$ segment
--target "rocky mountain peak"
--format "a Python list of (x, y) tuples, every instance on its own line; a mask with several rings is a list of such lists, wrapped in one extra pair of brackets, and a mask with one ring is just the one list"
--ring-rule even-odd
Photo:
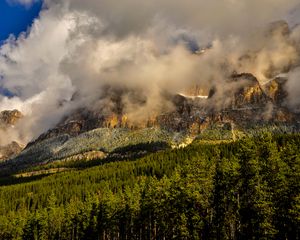
[(252, 74), (247, 73), (243, 73), (241, 74), (236, 74), (232, 76), (233, 81), (239, 82), (243, 82), (242, 86), (241, 86), (236, 90), (233, 92), (232, 103), (232, 108), (254, 107), (261, 107), (261, 106), (266, 104), (269, 100), (268, 96), (265, 93), (261, 87), (258, 81)]
[(20, 120), (23, 116), (21, 112), (17, 110), (7, 110), (0, 112), (0, 125), (14, 125), (16, 124), (18, 120)]

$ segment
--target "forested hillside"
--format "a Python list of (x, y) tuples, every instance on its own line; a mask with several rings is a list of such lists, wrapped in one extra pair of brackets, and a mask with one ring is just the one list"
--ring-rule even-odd
[(17, 185), (12, 181), (2, 180), (0, 190), (0, 239), (142, 239), (300, 239), (300, 135), (277, 135), (265, 134), (256, 138), (246, 138), (233, 142), (220, 142), (196, 140), (186, 148), (160, 151), (140, 158), (117, 161), (98, 162), (100, 165), (80, 170), (73, 170), (30, 181), (22, 177)]

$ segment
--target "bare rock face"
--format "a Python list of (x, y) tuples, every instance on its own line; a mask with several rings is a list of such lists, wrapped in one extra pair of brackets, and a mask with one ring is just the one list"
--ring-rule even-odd
[(288, 94), (286, 90), (285, 89), (285, 85), (287, 81), (287, 79), (278, 77), (268, 83), (264, 86), (264, 89), (266, 93), (271, 99), (274, 104), (279, 106), (283, 106), (285, 103), (285, 99), (287, 98)]
[(232, 104), (232, 108), (234, 109), (245, 108), (259, 108), (268, 103), (269, 99), (268, 97), (262, 89), (259, 83), (255, 77), (251, 74), (244, 73), (242, 74), (238, 74), (233, 76), (233, 80), (236, 81), (244, 81), (243, 85), (234, 92), (233, 91)]
[(252, 74), (241, 74), (234, 77), (235, 78), (246, 78), (247, 83), (235, 92), (232, 98), (232, 107), (226, 108), (222, 116), (239, 125), (243, 126), (248, 125), (263, 124), (276, 123), (296, 124), (299, 119), (298, 115), (290, 111), (285, 105), (285, 101), (288, 93), (285, 90), (285, 84), (287, 80), (284, 78), (275, 78), (262, 87)]
[[(17, 110), (8, 110), (0, 112), (0, 129), (4, 132), (11, 128), (23, 117), (22, 113)], [(4, 146), (0, 146), (0, 161), (3, 161), (13, 157), (17, 155), (22, 151), (23, 147), (22, 147), (16, 142), (11, 142), (11, 143)], [(0, 136), (0, 137), (4, 137), (2, 136)]]
[(1, 127), (12, 126), (16, 124), (18, 120), (22, 118), (23, 116), (21, 112), (17, 110), (5, 110), (0, 113), (0, 125)]
[(23, 150), (23, 147), (18, 144), (18, 143), (14, 141), (14, 142), (11, 143), (5, 146), (0, 146), (0, 161), (3, 161), (16, 156)]

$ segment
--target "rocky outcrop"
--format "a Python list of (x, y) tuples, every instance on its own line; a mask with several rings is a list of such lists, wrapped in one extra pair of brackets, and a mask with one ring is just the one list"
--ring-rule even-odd
[(0, 161), (3, 161), (16, 156), (23, 150), (23, 147), (18, 144), (18, 143), (14, 141), (14, 142), (11, 143), (5, 146), (0, 146)]
[[(0, 113), (0, 129), (2, 134), (9, 134), (9, 129), (14, 127), (17, 123), (23, 116), (21, 112), (17, 110), (6, 110), (1, 112)], [(18, 144), (18, 143), (14, 141), (4, 146), (0, 146), (0, 161), (3, 161), (16, 156), (22, 151), (23, 147)], [(1, 135), (0, 135), (0, 137), (6, 137)]]
[(20, 120), (23, 116), (21, 112), (17, 110), (6, 110), (1, 112), (0, 113), (0, 127), (3, 127), (12, 126), (16, 124), (18, 120)]
[(270, 98), (275, 105), (279, 106), (283, 106), (285, 105), (285, 101), (288, 95), (287, 91), (285, 89), (285, 85), (287, 81), (287, 79), (286, 78), (278, 77), (269, 82), (264, 86), (264, 90), (266, 93)]
[(243, 81), (243, 83), (241, 87), (240, 87), (232, 93), (232, 109), (248, 108), (260, 108), (267, 104), (268, 103), (270, 99), (269, 98), (262, 89), (259, 83), (255, 77), (251, 74), (245, 73), (241, 74), (239, 74), (233, 75), (233, 81), (239, 82)]

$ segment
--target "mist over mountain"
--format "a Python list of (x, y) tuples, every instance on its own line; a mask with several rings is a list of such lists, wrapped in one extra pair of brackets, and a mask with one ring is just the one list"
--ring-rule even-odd
[[(204, 107), (206, 112), (223, 110), (232, 105), (232, 95), (248, 85), (248, 80), (242, 77), (232, 77), (243, 73), (251, 74), (257, 81), (266, 99), (261, 99), (261, 110), (256, 118), (265, 119), (267, 115), (274, 115), (271, 110), (273, 106), (267, 98), (279, 102), (276, 91), (268, 92), (268, 85), (275, 79), (283, 78), (287, 81), (279, 86), (286, 95), (280, 99), (282, 107), (295, 114), (299, 111), (299, 64), (300, 30), (294, 13), (299, 7), (297, 1), (292, 0), (235, 1), (231, 0), (217, 1), (191, 1), (187, 4), (180, 1), (159, 1), (153, 0), (146, 3), (130, 0), (120, 2), (108, 1), (46, 0), (39, 16), (28, 31), (15, 37), (11, 36), (0, 49), (0, 63), (1, 87), (11, 93), (11, 97), (1, 96), (0, 110), (9, 110), (18, 109), (24, 116), (12, 131), (5, 131), (17, 141), (26, 144), (63, 121), (79, 109), (92, 112), (98, 112), (103, 118), (113, 118), (117, 116), (119, 122), (125, 117), (129, 125), (141, 125), (161, 115), (176, 112), (177, 107), (172, 97), (180, 93), (189, 93), (191, 89), (197, 88), (199, 95), (207, 95), (213, 91), (213, 96), (204, 103), (196, 103)], [(4, 144), (9, 144), (12, 140), (1, 133)], [(32, 1), (19, 1), (29, 5)]]

